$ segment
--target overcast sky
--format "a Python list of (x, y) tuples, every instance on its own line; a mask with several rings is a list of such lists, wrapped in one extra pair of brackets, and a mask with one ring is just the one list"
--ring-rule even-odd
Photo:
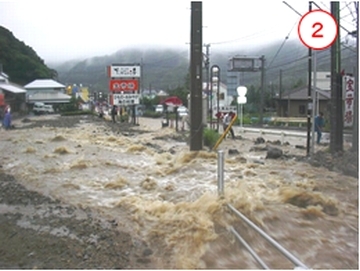
[[(92, 0), (87, 1), (73, 0), (41, 0), (0, 0), (0, 25), (11, 31), (15, 37), (34, 49), (45, 62), (60, 61), (81, 57), (108, 55), (113, 53), (122, 48), (137, 47), (167, 47), (189, 49), (190, 33), (191, 0)], [(276, 0), (267, 1), (245, 0), (203, 0), (203, 43), (210, 43), (213, 49), (246, 47), (269, 43), (275, 40), (284, 40), (291, 30), (290, 38), (297, 39), (297, 24), (301, 18), (282, 1)], [(301, 14), (305, 14), (308, 9), (308, 1), (289, 0), (288, 3)], [(330, 1), (318, 1), (321, 7), (328, 10), (330, 6)], [(351, 17), (347, 20), (352, 23)]]

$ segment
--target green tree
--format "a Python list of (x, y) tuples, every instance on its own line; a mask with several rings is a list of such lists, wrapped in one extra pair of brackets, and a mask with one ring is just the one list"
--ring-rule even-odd
[(49, 78), (54, 78), (54, 75), (56, 75), (56, 71), (52, 70), (45, 65), (43, 60), (39, 57), (33, 49), (17, 39), (13, 35), (10, 31), (5, 28), (0, 26), (0, 62), (3, 66), (4, 72), (8, 74), (11, 81), (17, 83), (21, 85), (26, 84), (36, 79)]

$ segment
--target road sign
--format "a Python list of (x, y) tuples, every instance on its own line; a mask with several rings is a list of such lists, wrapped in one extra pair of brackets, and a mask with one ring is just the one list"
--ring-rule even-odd
[(126, 92), (131, 91), (137, 91), (139, 90), (138, 86), (139, 88), (138, 80), (134, 79), (111, 79), (109, 83), (109, 87), (110, 91), (122, 91)]
[(141, 69), (139, 65), (110, 65), (112, 66), (108, 66), (108, 76), (111, 78), (139, 78), (141, 75)]
[(113, 99), (114, 105), (125, 106), (139, 104), (140, 102), (140, 95), (138, 94), (113, 94)]
[(337, 37), (338, 33), (338, 25), (336, 20), (329, 12), (322, 10), (314, 10), (305, 14), (300, 20), (298, 27), (298, 34), (301, 41), (305, 46), (311, 49), (318, 50), (322, 50), (327, 48), (332, 45), (335, 41)]

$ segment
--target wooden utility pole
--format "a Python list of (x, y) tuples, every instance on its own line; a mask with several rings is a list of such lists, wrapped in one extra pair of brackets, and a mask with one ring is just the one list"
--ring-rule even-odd
[(353, 123), (352, 146), (353, 150), (357, 152), (358, 154), (359, 144), (358, 146), (359, 140), (359, 128), (358, 124), (359, 120), (359, 2), (355, 2), (357, 24), (356, 27), (356, 59), (357, 59), (355, 72), (354, 76), (355, 82), (354, 103), (354, 116)]
[(209, 79), (210, 73), (210, 52), (209, 47), (210, 49), (210, 44), (205, 44), (204, 46), (206, 47), (206, 51), (205, 58), (206, 56), (205, 63), (206, 81), (206, 90), (207, 104), (207, 108), (206, 112), (208, 112), (208, 116), (206, 117), (209, 117), (211, 113), (209, 109), (210, 109), (210, 102), (212, 102), (209, 97), (210, 87), (210, 77)]
[[(312, 50), (309, 46), (308, 53), (308, 95), (307, 114), (307, 140), (306, 151), (306, 155), (309, 156), (310, 152), (310, 146), (311, 128), (311, 111), (309, 107), (309, 106), (312, 101), (311, 93), (312, 87)], [(312, 3), (313, 2), (309, 1), (309, 13), (312, 9)], [(312, 109), (313, 110), (314, 108), (314, 104)]]
[(259, 118), (259, 123), (261, 127), (263, 123), (263, 110), (264, 104), (265, 86), (266, 88), (265, 79), (265, 57), (264, 55), (260, 57), (261, 63), (261, 90), (260, 101)]
[(278, 104), (279, 108), (278, 110), (278, 114), (282, 117), (284, 116), (282, 108), (283, 108), (282, 105), (282, 69), (280, 69), (279, 80), (279, 100)]
[(202, 35), (202, 2), (191, 2), (191, 35), (190, 72), (190, 82), (191, 80), (190, 96), (190, 150), (195, 151), (202, 150), (203, 146), (203, 141), (202, 104)]
[(331, 47), (331, 99), (330, 122), (330, 152), (333, 154), (343, 150), (343, 121), (342, 98), (342, 79), (341, 70), (340, 37), (340, 6), (339, 2), (331, 1), (331, 13), (337, 22), (337, 26), (338, 34), (335, 41)]

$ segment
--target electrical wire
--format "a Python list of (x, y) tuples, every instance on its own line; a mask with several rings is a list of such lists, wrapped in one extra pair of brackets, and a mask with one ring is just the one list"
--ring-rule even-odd
[(278, 55), (285, 44), (285, 43), (288, 39), (292, 31), (297, 24), (297, 20), (291, 29), (288, 34), (285, 38), (285, 39), (279, 48), (272, 60), (267, 68), (271, 67), (272, 64)]
[[(346, 31), (349, 35), (351, 32), (344, 27), (340, 24), (339, 23), (339, 27)], [(312, 5), (313, 4), (321, 10), (323, 10), (316, 2), (312, 1)]]

